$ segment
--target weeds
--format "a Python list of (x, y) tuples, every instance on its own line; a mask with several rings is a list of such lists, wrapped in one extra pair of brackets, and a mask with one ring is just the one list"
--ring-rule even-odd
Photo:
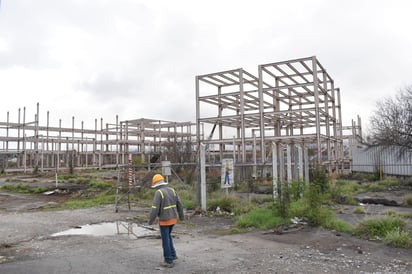
[(49, 189), (45, 187), (32, 187), (29, 185), (20, 183), (16, 185), (11, 185), (7, 184), (1, 187), (1, 189), (7, 192), (16, 193), (35, 194), (46, 192)]
[(412, 235), (410, 232), (401, 230), (400, 228), (397, 228), (387, 232), (383, 240), (386, 244), (396, 247), (411, 248), (412, 248)]
[(402, 212), (397, 214), (400, 215), (398, 216), (405, 218), (412, 218), (412, 212)]
[(233, 196), (222, 196), (224, 197), (219, 197), (210, 199), (207, 201), (208, 209), (208, 210), (215, 211), (219, 206), (220, 210), (228, 212), (234, 212), (234, 209), (236, 205), (236, 198)]
[(412, 206), (412, 194), (409, 194), (405, 195), (402, 199), (402, 204), (405, 206)]
[(255, 209), (236, 218), (236, 225), (241, 228), (255, 227), (261, 229), (268, 229), (273, 228), (281, 224), (285, 223), (285, 220), (279, 216), (279, 213), (271, 209), (257, 208), (259, 209)]
[(406, 228), (406, 222), (401, 219), (397, 217), (386, 217), (378, 219), (372, 219), (366, 220), (360, 223), (356, 226), (354, 230), (354, 234), (364, 238), (373, 239), (381, 239), (385, 238), (388, 233), (395, 230), (404, 231)]
[(113, 204), (115, 200), (115, 195), (113, 194), (104, 194), (106, 193), (98, 195), (96, 197), (84, 199), (71, 199), (67, 201), (63, 204), (63, 207), (66, 208), (74, 209), (91, 207), (96, 206), (109, 204)]
[(399, 216), (399, 215), (396, 211), (392, 210), (386, 210), (384, 213), (385, 215), (395, 217), (395, 216)]
[(366, 213), (364, 209), (365, 208), (360, 207), (356, 207), (355, 209), (354, 207), (353, 213), (358, 214), (365, 214)]
[(89, 179), (88, 184), (96, 189), (101, 190), (107, 189), (112, 187), (113, 185), (110, 183), (102, 181), (94, 180), (90, 180)]
[(330, 218), (325, 219), (323, 223), (323, 227), (328, 228), (326, 229), (331, 229), (342, 232), (352, 232), (353, 229), (351, 225), (342, 220), (334, 218), (333, 216), (330, 216)]

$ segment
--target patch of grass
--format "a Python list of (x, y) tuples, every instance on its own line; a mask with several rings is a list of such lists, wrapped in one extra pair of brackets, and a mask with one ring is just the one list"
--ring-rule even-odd
[(384, 180), (370, 183), (364, 184), (362, 187), (363, 192), (376, 192), (385, 191), (395, 186), (397, 186), (399, 185), (399, 181), (397, 179), (393, 178), (389, 178)]
[(361, 182), (368, 181), (375, 181), (380, 177), (376, 176), (379, 174), (362, 173), (352, 172), (352, 173), (340, 175), (339, 178), (343, 179), (352, 180), (363, 181)]
[(399, 216), (398, 212), (397, 212), (393, 210), (388, 210), (384, 211), (384, 214), (388, 216), (393, 216), (391, 217)]
[(244, 230), (234, 227), (232, 228), (229, 229), (229, 230), (231, 234), (238, 234), (244, 232)]
[(354, 205), (358, 205), (358, 203), (352, 196), (352, 195), (357, 193), (358, 192), (360, 188), (359, 184), (355, 182), (345, 181), (334, 181), (330, 183), (329, 192), (330, 199), (334, 202), (340, 204)]
[(234, 210), (236, 203), (236, 199), (234, 196), (230, 195), (231, 196), (221, 196), (216, 198), (212, 198), (208, 200), (207, 199), (208, 210), (210, 210), (214, 211), (218, 206), (220, 209), (220, 210), (228, 212), (234, 212)]
[[(299, 200), (303, 195), (305, 191), (306, 187), (306, 183), (303, 181), (293, 181), (291, 184), (289, 191), (290, 199), (293, 201)], [(322, 183), (327, 184), (327, 181), (326, 183), (322, 182)]]
[(408, 248), (412, 248), (412, 236), (410, 232), (401, 230), (402, 229), (398, 228), (387, 232), (383, 240), (386, 244), (396, 247)]
[(356, 207), (355, 209), (354, 207), (353, 213), (358, 214), (365, 214), (366, 213), (364, 209), (365, 208), (360, 207)]
[[(233, 213), (238, 216), (239, 215), (249, 212), (257, 208), (258, 208), (257, 205), (251, 202), (244, 201), (240, 200), (237, 200), (235, 204), (234, 210)], [(273, 204), (274, 203), (266, 203), (264, 204), (259, 205), (263, 207), (265, 207), (266, 206), (271, 208)]]
[(356, 199), (350, 196), (346, 196), (345, 199), (345, 204), (350, 205), (358, 205), (359, 203)]
[(288, 210), (288, 214), (290, 218), (297, 217), (303, 218), (307, 220), (310, 224), (315, 225), (319, 225), (325, 228), (345, 232), (351, 232), (353, 228), (347, 223), (342, 220), (335, 218), (332, 212), (332, 210), (325, 206), (311, 207), (309, 203), (304, 199), (302, 199), (291, 203)]
[(143, 187), (141, 189), (140, 187), (138, 194), (138, 198), (144, 200), (152, 200), (154, 194), (154, 190), (149, 188)]
[(366, 192), (378, 192), (386, 190), (388, 188), (384, 185), (382, 185), (378, 183), (373, 183), (365, 184), (363, 188), (363, 191)]
[(317, 225), (324, 226), (329, 222), (333, 217), (332, 211), (328, 208), (324, 207), (320, 207), (316, 208), (308, 208), (307, 210), (306, 217), (309, 223), (312, 225), (319, 226)]
[(262, 229), (269, 229), (277, 226), (286, 222), (272, 209), (258, 208), (236, 218), (236, 225), (241, 228), (245, 228), (252, 227)]
[(8, 192), (15, 193), (35, 194), (46, 192), (49, 189), (45, 187), (31, 187), (30, 185), (24, 184), (16, 184), (18, 185), (13, 184), (13, 185), (6, 184), (1, 187), (1, 190)]
[(188, 209), (195, 209), (196, 207), (196, 202), (192, 200), (182, 200), (181, 203), (182, 201), (183, 208)]
[(338, 181), (334, 181), (330, 183), (330, 191), (332, 198), (334, 198), (339, 195), (343, 195), (345, 196), (353, 194), (355, 194), (361, 189), (360, 184), (354, 181), (348, 181), (340, 180)]
[[(78, 175), (72, 174), (59, 174), (57, 177), (58, 180), (65, 180), (74, 179), (78, 178)], [(53, 181), (55, 178), (56, 177), (52, 177)]]
[(62, 206), (64, 208), (76, 209), (83, 208), (93, 207), (96, 206), (110, 204), (114, 204), (115, 199), (115, 195), (113, 194), (101, 194), (92, 198), (72, 199), (69, 200), (65, 202)]
[(405, 218), (412, 218), (412, 212), (402, 212), (398, 213), (398, 216)]
[(269, 195), (268, 196), (260, 197), (256, 196), (252, 196), (250, 200), (250, 202), (257, 205), (261, 205), (269, 203), (272, 203), (273, 205), (273, 197)]
[(89, 179), (88, 184), (94, 188), (101, 190), (107, 189), (112, 187), (113, 185), (111, 183), (102, 181), (94, 180), (90, 180)]
[(332, 216), (328, 217), (330, 218), (325, 219), (323, 225), (321, 225), (325, 228), (330, 229), (337, 231), (343, 232), (347, 232), (349, 233), (353, 231), (353, 227), (351, 225), (344, 221), (340, 219), (338, 219)]
[(300, 200), (290, 203), (288, 210), (288, 216), (291, 217), (304, 217), (307, 209), (307, 206), (303, 199), (300, 199)]
[(408, 195), (403, 196), (402, 200), (402, 204), (405, 206), (412, 206), (412, 194), (406, 194)]
[(90, 184), (94, 181), (97, 181), (95, 180), (90, 179), (92, 178), (85, 177), (82, 177), (78, 178), (73, 178), (68, 180), (74, 182), (72, 183), (81, 184)]
[(366, 220), (358, 224), (354, 229), (354, 234), (365, 238), (374, 239), (383, 239), (387, 233), (394, 230), (398, 230), (402, 231), (406, 229), (406, 222), (401, 219), (397, 217), (385, 217), (378, 219), (372, 219)]
[(12, 178), (14, 177), (10, 178), (8, 178), (7, 177), (6, 182), (24, 182), (24, 180), (16, 178)]
[[(215, 211), (219, 207), (221, 211), (232, 213), (235, 215), (240, 215), (248, 212), (254, 209), (259, 205), (245, 200), (237, 197), (233, 194), (227, 195), (221, 192), (217, 193), (211, 193), (207, 202), (207, 208), (211, 211)], [(259, 207), (265, 207), (266, 203), (264, 204), (260, 204)]]
[(195, 200), (194, 193), (186, 189), (182, 189), (178, 191), (178, 194), (185, 209), (194, 209), (196, 208), (196, 204)]

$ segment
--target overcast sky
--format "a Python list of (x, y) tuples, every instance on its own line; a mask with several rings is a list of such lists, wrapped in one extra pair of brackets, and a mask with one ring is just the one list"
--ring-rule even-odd
[(40, 123), (46, 125), (46, 112), (50, 111), (50, 124), (57, 125), (60, 117), (64, 126), (71, 127), (71, 117), (75, 116), (76, 128), (83, 119), (87, 128), (93, 128), (95, 117), (114, 124), (116, 115), (122, 120), (145, 118), (179, 121), (195, 121), (195, 76), (230, 69), (243, 68), (256, 76), (258, 65), (315, 55), (341, 90), (343, 121), (346, 126), (359, 114), (366, 125), (377, 100), (393, 95), (400, 89), (412, 84), (412, 1), (313, 0), (307, 1), (218, 0), (198, 1), (164, 0), (0, 0), (0, 121), (6, 121), (8, 110), (12, 121), (17, 122), (18, 108), (26, 107), (27, 120), (34, 120), (36, 102), (40, 102)]

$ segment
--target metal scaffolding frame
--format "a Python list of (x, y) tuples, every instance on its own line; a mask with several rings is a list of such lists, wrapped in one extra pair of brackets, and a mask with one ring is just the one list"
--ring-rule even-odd
[[(335, 86), (333, 80), (315, 56), (311, 57), (259, 65), (257, 77), (241, 68), (231, 70), (196, 76), (196, 111), (197, 141), (205, 144), (218, 161), (231, 152), (236, 163), (244, 165), (250, 163), (254, 165), (263, 164), (271, 161), (270, 148), (273, 142), (279, 146), (278, 151), (282, 152), (281, 145), (288, 144), (294, 146), (308, 147), (317, 151), (312, 157), (318, 164), (326, 165), (329, 171), (334, 171), (343, 159), (343, 152), (340, 92)], [(204, 133), (210, 130), (207, 139)], [(214, 134), (217, 128), (218, 134)]]
[[(159, 161), (167, 157), (170, 144), (177, 143), (191, 142), (194, 135), (192, 132), (193, 122), (176, 122), (148, 119), (140, 119), (120, 121), (117, 115), (115, 124), (105, 123), (100, 118), (100, 127), (98, 127), (98, 119), (95, 119), (95, 129), (86, 129), (82, 120), (80, 128), (75, 126), (75, 117), (72, 117), (72, 128), (63, 127), (60, 119), (58, 127), (50, 126), (49, 112), (47, 112), (47, 120), (45, 125), (40, 124), (39, 113), (39, 103), (37, 103), (37, 111), (33, 121), (26, 122), (26, 107), (23, 108), (23, 115), (18, 109), (18, 122), (9, 121), (9, 112), (7, 112), (7, 122), (0, 122), (0, 154), (2, 161), (0, 168), (6, 171), (49, 170), (55, 170), (71, 168), (112, 168), (128, 163), (129, 154), (141, 156), (143, 163), (154, 154)], [(9, 167), (9, 161), (15, 159), (16, 167)]]

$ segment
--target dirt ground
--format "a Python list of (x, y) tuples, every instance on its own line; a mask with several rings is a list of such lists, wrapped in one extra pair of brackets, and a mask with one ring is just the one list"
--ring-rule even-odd
[[(0, 273), (186, 273), (412, 273), (412, 250), (389, 247), (378, 241), (367, 241), (346, 234), (305, 226), (278, 233), (271, 231), (255, 231), (239, 234), (224, 233), (233, 226), (233, 219), (228, 216), (207, 216), (187, 214), (188, 220), (179, 223), (174, 230), (174, 241), (179, 257), (174, 268), (166, 269), (159, 267), (162, 257), (161, 242), (156, 231), (151, 237), (135, 237), (128, 234), (116, 234), (104, 236), (86, 235), (52, 236), (53, 234), (84, 225), (121, 221), (131, 223), (146, 219), (149, 209), (135, 206), (130, 210), (123, 204), (116, 213), (114, 205), (74, 210), (42, 210), (45, 205), (51, 206), (59, 203), (66, 197), (62, 194), (58, 195), (21, 195), (0, 193)], [(345, 206), (336, 209), (336, 216), (352, 223), (381, 214), (387, 210), (411, 212), (412, 208), (390, 207), (370, 204), (364, 206), (366, 214), (353, 214), (353, 207)], [(0, 186), (5, 180), (0, 179)], [(391, 195), (396, 198), (396, 193)]]

